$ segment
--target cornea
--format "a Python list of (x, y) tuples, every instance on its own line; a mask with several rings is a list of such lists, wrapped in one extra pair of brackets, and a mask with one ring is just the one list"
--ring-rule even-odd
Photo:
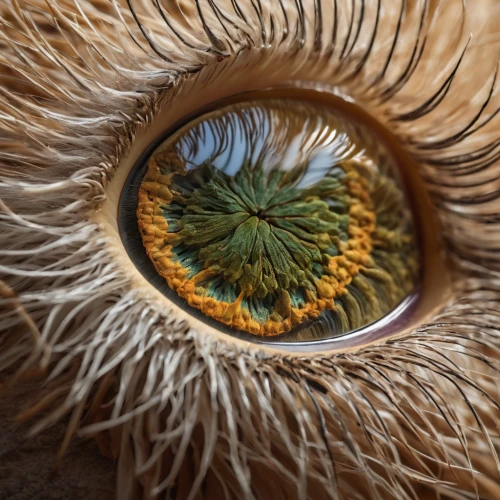
[[(437, 259), (425, 257), (425, 266), (427, 270), (424, 274), (422, 288), (418, 295), (422, 300), (413, 298), (410, 302), (403, 304), (404, 309), (411, 306), (412, 314), (402, 313), (402, 321), (394, 322), (394, 328), (384, 326), (379, 335), (374, 334), (372, 325), (357, 332), (358, 341), (353, 345), (353, 334), (345, 338), (345, 346), (342, 339), (335, 339), (331, 342), (305, 343), (301, 345), (279, 342), (261, 343), (247, 337), (229, 337), (190, 315), (167, 299), (144, 279), (130, 259), (116, 237), (119, 233), (117, 224), (118, 214), (118, 202), (123, 184), (130, 171), (147, 146), (168, 128), (179, 122), (184, 123), (213, 106), (214, 98), (226, 94), (234, 97), (225, 98), (224, 102), (231, 102), (256, 95), (252, 91), (241, 94), (236, 93), (235, 82), (228, 78), (228, 89), (221, 85), (214, 96), (195, 92), (196, 100), (182, 98), (185, 91), (189, 96), (198, 78), (186, 77), (186, 87), (180, 86), (174, 96), (170, 96), (166, 107), (166, 100), (146, 126), (140, 128), (130, 146), (129, 154), (123, 156), (115, 175), (107, 189), (108, 197), (96, 217), (105, 233), (114, 236), (105, 240), (120, 260), (130, 278), (131, 288), (149, 299), (153, 298), (165, 304), (165, 310), (173, 308), (198, 331), (221, 341), (239, 345), (244, 349), (259, 349), (270, 352), (288, 351), (293, 355), (303, 352), (306, 356), (318, 350), (334, 353), (355, 350), (380, 340), (394, 335), (403, 336), (434, 314), (450, 299), (453, 293), (447, 271), (443, 272), (443, 251), (440, 240), (434, 237), (438, 232), (438, 222), (432, 214), (432, 204), (422, 185), (417, 169), (408, 157), (397, 148), (397, 163), (406, 164), (402, 171), (404, 184), (411, 184), (418, 195), (413, 201), (416, 213), (429, 214), (424, 225), (417, 220), (422, 232), (421, 238), (423, 256), (440, 255)], [(337, 97), (339, 90), (316, 82), (301, 81), (278, 84), (273, 90), (270, 80), (266, 80), (269, 96), (295, 94), (297, 88), (310, 91), (312, 98), (324, 103), (324, 99), (330, 99), (342, 108), (344, 99)], [(396, 141), (389, 132), (378, 127), (377, 131), (389, 142)], [(364, 119), (377, 128), (377, 122), (363, 111)], [(432, 269), (439, 269), (440, 280)], [(353, 106), (361, 112), (352, 101), (347, 108)], [(260, 82), (252, 82), (252, 89)]]

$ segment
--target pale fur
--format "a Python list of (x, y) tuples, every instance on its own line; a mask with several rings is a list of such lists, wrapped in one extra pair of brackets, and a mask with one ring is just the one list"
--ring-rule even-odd
[[(30, 415), (46, 410), (33, 429), (38, 432), (66, 415), (71, 415), (65, 446), (74, 434), (97, 435), (104, 449), (118, 457), (117, 498), (202, 498), (203, 492), (217, 497), (270, 499), (291, 498), (440, 498), (500, 498), (498, 448), (500, 329), (499, 161), (495, 161), (477, 173), (435, 166), (435, 160), (476, 150), (499, 138), (498, 119), (453, 145), (427, 151), (425, 144), (463, 130), (482, 106), (491, 85), (500, 46), (495, 23), (500, 10), (491, 2), (469, 2), (464, 13), (461, 1), (430, 2), (423, 31), (428, 35), (426, 51), (411, 80), (389, 102), (380, 103), (379, 95), (401, 71), (413, 46), (422, 2), (409, 2), (395, 54), (384, 78), (376, 85), (370, 84), (385, 62), (401, 4), (384, 0), (373, 52), (356, 76), (347, 79), (365, 53), (373, 29), (376, 1), (367, 2), (365, 24), (347, 60), (340, 66), (338, 49), (331, 54), (332, 2), (322, 2), (323, 31), (319, 33), (315, 2), (283, 1), (286, 18), (279, 1), (238, 0), (239, 12), (228, 2), (200, 2), (201, 17), (194, 2), (163, 2), (163, 11), (150, 0), (132, 2), (136, 18), (125, 1), (7, 0), (0, 5), (0, 61), (2, 65), (0, 109), (0, 369), (6, 386), (33, 374), (45, 380), (45, 393), (35, 395)], [(158, 111), (171, 105), (177, 87), (207, 68), (230, 68), (233, 58), (244, 58), (247, 52), (261, 52), (274, 81), (307, 79), (334, 86), (364, 106), (397, 135), (414, 158), (433, 198), (456, 274), (454, 296), (435, 317), (409, 335), (342, 354), (295, 355), (240, 346), (230, 338), (217, 340), (136, 290), (127, 267), (114, 258), (112, 238), (93, 217), (105, 200), (108, 183), (137, 133), (146, 128)], [(397, 117), (421, 105), (443, 83), (473, 33), (473, 37), (447, 96), (434, 112), (418, 120), (403, 121)], [(337, 44), (342, 45), (351, 2), (337, 0), (341, 19)], [(478, 124), (492, 115), (500, 104), (496, 89)], [(255, 57), (236, 78), (248, 78), (260, 63)], [(288, 21), (288, 37), (282, 36)]]

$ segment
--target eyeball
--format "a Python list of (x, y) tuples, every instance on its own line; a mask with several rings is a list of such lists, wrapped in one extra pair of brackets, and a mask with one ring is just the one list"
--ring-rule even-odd
[(131, 172), (122, 193), (120, 208), (122, 238), (137, 267), (168, 299), (213, 328), (237, 337), (259, 341), (304, 342), (337, 338), (375, 324), (400, 307), (401, 311), (416, 298), (422, 268), (418, 235), (409, 196), (397, 161), (390, 149), (370, 127), (352, 113), (309, 99), (299, 91), (284, 97), (264, 93), (219, 102), (167, 130), (149, 148)]

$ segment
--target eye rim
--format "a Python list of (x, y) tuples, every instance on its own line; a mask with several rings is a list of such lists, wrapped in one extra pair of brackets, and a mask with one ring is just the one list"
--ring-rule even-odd
[[(284, 342), (270, 338), (266, 340), (248, 333), (234, 330), (230, 333), (221, 331), (219, 322), (213, 320), (213, 325), (209, 324), (208, 318), (195, 308), (190, 308), (185, 304), (176, 304), (161, 288), (172, 291), (161, 277), (157, 280), (161, 286), (155, 286), (135, 263), (125, 248), (126, 243), (122, 239), (123, 231), (119, 226), (118, 231), (120, 240), (133, 268), (153, 287), (160, 297), (181, 312), (191, 328), (198, 323), (203, 326), (203, 335), (213, 334), (219, 340), (234, 342), (264, 350), (295, 353), (303, 355), (319, 352), (342, 352), (360, 348), (380, 341), (402, 336), (409, 333), (434, 315), (451, 296), (452, 290), (447, 261), (442, 282), (433, 295), (439, 297), (437, 306), (429, 304), (429, 300), (422, 300), (423, 293), (430, 288), (428, 283), (424, 283), (426, 275), (427, 259), (421, 259), (422, 277), (415, 290), (386, 315), (372, 323), (337, 337), (322, 339)], [(396, 165), (406, 164), (408, 169), (400, 168), (402, 186), (408, 197), (408, 202), (413, 212), (419, 214), (414, 205), (415, 189), (408, 189), (408, 177), (412, 177), (412, 183), (416, 177), (428, 207), (433, 206), (414, 163), (393, 134), (352, 100), (326, 89), (308, 86), (307, 82), (294, 82), (294, 85), (283, 84), (259, 90), (246, 91), (215, 100), (190, 112), (155, 136), (131, 164), (122, 187), (116, 209), (117, 222), (120, 227), (120, 216), (126, 203), (123, 193), (131, 178), (132, 171), (137, 173), (134, 177), (141, 177), (137, 174), (147, 167), (147, 160), (156, 147), (168, 137), (192, 120), (218, 107), (241, 101), (274, 97), (304, 99), (304, 88), (311, 94), (307, 96), (325, 105), (325, 96), (331, 106), (339, 106), (340, 110), (352, 115), (354, 110), (358, 120), (367, 125), (382, 140), (389, 154), (393, 156)], [(424, 232), (421, 217), (416, 216), (414, 220), (421, 257), (426, 253), (425, 248), (429, 239), (429, 226)], [(151, 262), (142, 250), (142, 245), (135, 247), (135, 253), (141, 252), (141, 257), (154, 269), (153, 278), (159, 276)], [(129, 201), (129, 211), (134, 213), (133, 224), (137, 224), (135, 217), (136, 204)], [(433, 215), (431, 226), (438, 235), (436, 219)], [(443, 254), (442, 241), (433, 248)], [(411, 170), (412, 175), (408, 176), (407, 170)]]

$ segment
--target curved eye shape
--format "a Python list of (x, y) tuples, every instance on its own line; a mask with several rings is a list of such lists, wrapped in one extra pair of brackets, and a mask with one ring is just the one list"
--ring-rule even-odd
[(141, 252), (146, 254), (165, 287), (163, 291), (172, 300), (220, 330), (288, 340), (312, 340), (339, 336), (361, 328), (383, 318), (406, 299), (416, 288), (420, 270), (418, 250), (412, 215), (395, 162), (386, 148), (366, 126), (337, 110), (299, 99), (278, 99), (266, 98), (227, 104), (201, 115), (170, 134), (132, 173), (122, 198), (137, 211), (135, 232), (140, 233)]

